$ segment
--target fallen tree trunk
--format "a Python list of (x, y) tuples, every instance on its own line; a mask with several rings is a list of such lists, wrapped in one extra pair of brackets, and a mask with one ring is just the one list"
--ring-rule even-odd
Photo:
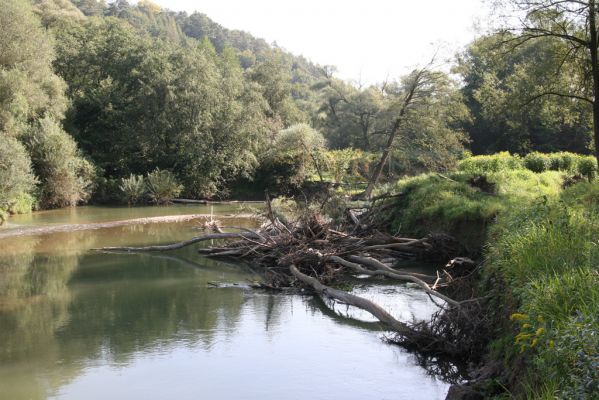
[(142, 252), (166, 251), (180, 249), (193, 244), (208, 240), (227, 239), (235, 238), (240, 239), (248, 238), (251, 239), (260, 239), (259, 234), (251, 234), (247, 231), (242, 233), (216, 233), (203, 235), (184, 241), (167, 245), (160, 245), (136, 247), (109, 247), (95, 248), (91, 250), (112, 251)]
[(392, 329), (397, 332), (405, 334), (411, 332), (411, 328), (406, 324), (397, 320), (379, 305), (367, 299), (336, 289), (324, 285), (317, 279), (304, 274), (298, 270), (296, 266), (292, 264), (289, 268), (291, 272), (294, 276), (305, 284), (311, 287), (315, 292), (321, 296), (330, 298), (341, 302), (341, 303), (357, 307), (368, 312)]
[[(462, 307), (462, 303), (439, 291), (455, 281), (450, 272), (458, 272), (462, 277), (471, 264), (459, 260), (460, 269), (455, 267), (456, 263), (447, 264), (447, 269), (435, 276), (417, 273), (398, 269), (401, 260), (437, 256), (445, 266), (447, 250), (454, 243), (446, 237), (428, 236), (419, 239), (394, 236), (380, 232), (360, 220), (362, 216), (355, 213), (347, 214), (348, 224), (333, 228), (318, 214), (307, 215), (293, 223), (277, 219), (267, 201), (267, 222), (257, 231), (241, 228), (241, 232), (211, 233), (174, 244), (139, 247), (106, 247), (97, 250), (105, 251), (150, 252), (174, 250), (208, 240), (230, 240), (217, 246), (198, 249), (198, 253), (209, 257), (241, 260), (257, 268), (265, 278), (264, 287), (275, 289), (300, 285), (306, 285), (321, 297), (329, 298), (367, 311), (402, 338), (401, 343), (423, 350), (456, 354), (460, 348), (453, 339), (449, 340), (425, 323), (409, 323), (399, 321), (383, 308), (372, 301), (332, 287), (328, 283), (334, 283), (343, 277), (351, 277), (358, 274), (414, 283), (430, 296), (443, 300), (440, 308), (458, 310)], [(451, 315), (463, 315), (458, 312)]]

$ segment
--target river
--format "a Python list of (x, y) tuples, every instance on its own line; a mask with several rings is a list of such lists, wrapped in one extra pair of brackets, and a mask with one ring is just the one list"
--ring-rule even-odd
[[(138, 223), (109, 227), (97, 227), (80, 225), (147, 217), (212, 213), (229, 226), (251, 226), (253, 221), (233, 215), (247, 212), (242, 205), (210, 206), (184, 205), (165, 207), (111, 208), (93, 206), (41, 212), (10, 218), (0, 241), (0, 400), (41, 399), (108, 399), (112, 400), (161, 399), (444, 399), (449, 386), (420, 367), (413, 355), (380, 339), (385, 332), (364, 313), (353, 314), (365, 322), (338, 317), (312, 296), (270, 293), (248, 289), (246, 282), (259, 279), (250, 269), (198, 257), (194, 247), (158, 254), (105, 254), (90, 249), (105, 246), (132, 246), (170, 243), (197, 235), (198, 220), (163, 223)], [(425, 293), (408, 285), (380, 285), (364, 284), (354, 290), (381, 303), (404, 320), (427, 317), (435, 310)], [(76, 223), (85, 228), (45, 232), (36, 228), (64, 226)], [(354, 311), (337, 308), (342, 313)]]

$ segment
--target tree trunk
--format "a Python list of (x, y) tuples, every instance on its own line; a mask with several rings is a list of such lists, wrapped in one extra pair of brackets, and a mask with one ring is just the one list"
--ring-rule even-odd
[(380, 160), (373, 173), (366, 189), (360, 197), (364, 199), (369, 199), (382, 173), (384, 166), (388, 160), (395, 139), (399, 131), (404, 118), (407, 111), (415, 98), (423, 83), (423, 80), (428, 70), (425, 68), (416, 72), (407, 89), (407, 92), (400, 110), (389, 133), (388, 139)]

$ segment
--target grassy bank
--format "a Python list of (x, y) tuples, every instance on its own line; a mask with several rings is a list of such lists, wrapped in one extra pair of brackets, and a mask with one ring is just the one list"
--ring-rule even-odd
[[(593, 177), (594, 171), (579, 178), (576, 163), (567, 164), (567, 168), (532, 172), (521, 159), (505, 155), (489, 156), (486, 160), (466, 160), (464, 170), (444, 176), (429, 174), (399, 181), (393, 189), (405, 193), (391, 212), (394, 230), (416, 234), (443, 232), (456, 236), (470, 252), (479, 256), (485, 262), (479, 285), (492, 295), (490, 312), (496, 328), (489, 347), (490, 358), (501, 365), (499, 378), (487, 387), (488, 395), (522, 398), (599, 398), (599, 182), (587, 180)], [(473, 167), (478, 161), (500, 166), (492, 168)]]

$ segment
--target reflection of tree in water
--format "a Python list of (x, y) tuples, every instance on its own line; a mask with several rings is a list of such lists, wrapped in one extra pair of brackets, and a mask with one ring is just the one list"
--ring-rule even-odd
[(455, 384), (463, 382), (467, 374), (467, 370), (466, 366), (451, 360), (434, 356), (421, 354), (413, 351), (412, 355), (418, 365), (425, 369), (428, 375), (438, 378), (447, 383)]
[[(88, 360), (107, 358), (109, 362), (126, 363), (139, 351), (164, 350), (176, 345), (200, 346), (208, 350), (216, 340), (235, 335), (247, 297), (242, 289), (210, 289), (207, 282), (228, 280), (241, 281), (249, 276), (232, 267), (213, 261), (197, 263), (197, 253), (191, 249), (183, 249), (163, 258), (152, 255), (90, 253), (86, 250), (108, 240), (114, 240), (115, 232), (95, 231), (80, 231), (49, 236), (25, 237), (3, 240), (3, 251), (0, 258), (0, 364), (8, 368), (0, 369), (0, 393), (9, 398), (42, 399), (48, 397), (48, 390), (57, 389), (78, 374)], [(25, 373), (17, 365), (28, 365)]]
[(72, 345), (94, 349), (90, 357), (97, 357), (101, 352), (118, 362), (126, 362), (137, 350), (150, 350), (155, 346), (163, 347), (184, 341), (192, 345), (202, 343), (204, 347), (210, 347), (216, 334), (233, 332), (246, 297), (241, 289), (209, 289), (207, 282), (223, 278), (222, 272), (215, 270), (195, 270), (185, 266), (174, 264), (172, 260), (142, 255), (88, 255), (84, 261), (86, 265), (73, 276), (73, 289), (78, 293), (70, 308), (71, 320), (68, 327), (58, 334), (58, 340), (66, 347)]
[[(87, 239), (78, 235), (60, 235), (60, 237), (21, 237), (2, 240), (3, 251), (0, 255), (0, 324), (0, 364), (5, 365), (12, 363), (26, 363), (33, 372), (52, 368), (60, 358), (60, 351), (54, 339), (54, 335), (68, 320), (68, 307), (71, 297), (67, 284), (77, 266), (81, 251), (75, 250)], [(35, 380), (28, 374), (18, 374), (10, 375), (11, 369), (8, 376), (3, 376), (0, 380), (0, 392), (8, 398), (43, 398), (47, 396), (43, 387), (32, 384)], [(67, 372), (60, 377), (72, 375)], [(31, 360), (36, 360), (32, 366)]]

